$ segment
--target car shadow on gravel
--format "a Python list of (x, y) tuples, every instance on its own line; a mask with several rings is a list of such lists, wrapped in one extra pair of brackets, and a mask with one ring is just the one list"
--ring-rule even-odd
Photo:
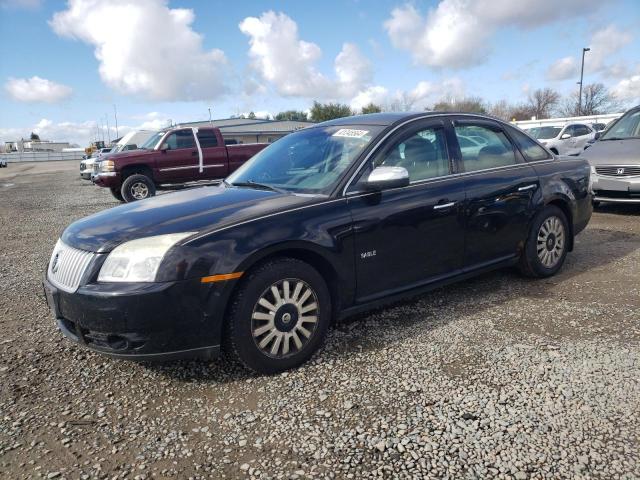
[[(487, 273), (465, 281), (436, 289), (428, 293), (394, 302), (367, 312), (350, 317), (334, 325), (323, 348), (314, 356), (313, 363), (322, 363), (324, 358), (349, 356), (364, 351), (388, 348), (390, 344), (414, 337), (418, 331), (424, 334), (467, 317), (474, 316), (518, 298), (531, 299), (552, 298), (560, 286), (574, 282), (575, 277), (594, 270), (600, 270), (640, 249), (640, 235), (612, 230), (588, 229), (578, 237), (574, 252), (570, 253), (563, 269), (557, 276), (545, 279), (532, 279), (521, 276), (514, 267)], [(223, 356), (213, 361), (188, 361), (169, 364), (146, 364), (148, 368), (173, 379), (185, 382), (223, 383), (240, 381), (259, 376), (246, 370)], [(568, 301), (563, 297), (557, 301)]]
[(640, 204), (623, 204), (603, 203), (593, 209), (597, 212), (605, 214), (611, 214), (627, 216), (640, 216)]

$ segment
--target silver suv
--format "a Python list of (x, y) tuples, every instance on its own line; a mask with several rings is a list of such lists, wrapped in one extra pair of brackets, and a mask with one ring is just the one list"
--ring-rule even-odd
[(631, 109), (609, 126), (596, 142), (580, 155), (589, 161), (592, 171), (591, 176), (595, 202), (640, 203), (640, 105)]

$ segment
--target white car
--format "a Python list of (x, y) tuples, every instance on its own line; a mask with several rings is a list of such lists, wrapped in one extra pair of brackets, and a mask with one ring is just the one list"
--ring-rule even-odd
[(588, 142), (596, 137), (596, 132), (591, 125), (583, 123), (571, 123), (564, 126), (550, 126), (534, 127), (527, 132), (550, 150), (557, 155), (579, 155), (584, 149)]
[(94, 169), (94, 163), (101, 160), (101, 156), (111, 151), (111, 148), (103, 148), (94, 152), (91, 157), (85, 159), (80, 162), (80, 177), (86, 180), (90, 180)]

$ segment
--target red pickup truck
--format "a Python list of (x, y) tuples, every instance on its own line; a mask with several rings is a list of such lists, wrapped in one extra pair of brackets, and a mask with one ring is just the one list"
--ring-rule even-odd
[(202, 182), (223, 179), (268, 144), (250, 144), (226, 145), (218, 128), (210, 127), (176, 127), (158, 132), (147, 140), (139, 149), (116, 154), (103, 161), (96, 164), (92, 181), (98, 186), (109, 188), (114, 197), (123, 202), (130, 202), (154, 196), (157, 189), (172, 188), (190, 182)]

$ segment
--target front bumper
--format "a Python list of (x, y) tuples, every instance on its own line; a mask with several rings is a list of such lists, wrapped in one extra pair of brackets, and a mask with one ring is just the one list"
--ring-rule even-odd
[(61, 332), (71, 340), (97, 352), (116, 358), (140, 361), (173, 360), (183, 358), (212, 358), (220, 352), (220, 339), (223, 314), (212, 314), (219, 294), (214, 286), (202, 284), (196, 280), (174, 282), (139, 284), (94, 284), (82, 286), (74, 293), (61, 292), (44, 277), (43, 286), (49, 307)]
[(600, 175), (592, 172), (592, 188), (594, 192), (594, 201), (621, 203), (640, 203), (640, 177), (617, 177)]
[(120, 188), (121, 184), (121, 176), (119, 172), (100, 172), (102, 173), (95, 174), (90, 177), (93, 183), (101, 187), (110, 188)]
[(82, 179), (89, 180), (91, 179), (93, 170), (91, 169), (85, 169), (80, 172), (80, 176)]

